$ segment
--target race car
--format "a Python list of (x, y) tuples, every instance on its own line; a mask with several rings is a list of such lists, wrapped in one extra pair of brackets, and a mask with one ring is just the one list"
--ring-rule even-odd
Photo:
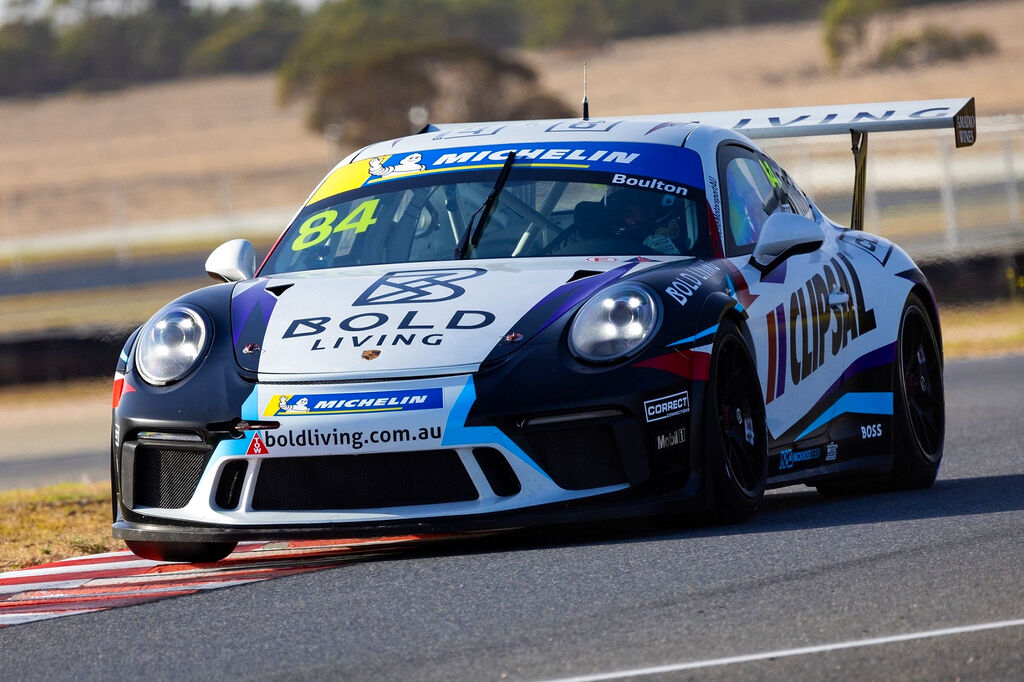
[[(768, 488), (807, 483), (826, 493), (868, 488), (920, 488), (932, 485), (942, 456), (944, 432), (943, 359), (937, 306), (927, 280), (900, 246), (861, 230), (868, 133), (952, 126), (958, 147), (975, 141), (974, 100), (960, 99), (679, 115), (428, 125), (421, 133), (368, 146), (340, 162), (315, 189), (258, 268), (251, 243), (233, 239), (212, 252), (205, 269), (221, 283), (186, 294), (160, 310), (128, 339), (115, 372), (112, 438), (113, 533), (139, 556), (168, 561), (216, 561), (242, 541), (484, 531), (657, 514), (693, 514), (715, 522), (736, 522), (751, 516)], [(845, 228), (825, 216), (754, 138), (852, 133), (855, 162), (853, 226)]]

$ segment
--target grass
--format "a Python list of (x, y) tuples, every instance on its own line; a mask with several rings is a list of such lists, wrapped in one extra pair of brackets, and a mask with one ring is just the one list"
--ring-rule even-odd
[(110, 491), (108, 482), (91, 484), (62, 484), (37, 489), (0, 492), (0, 571), (7, 571), (50, 562), (69, 557), (124, 549), (123, 541), (112, 539), (110, 528)]
[(977, 357), (993, 355), (1018, 354), (1024, 352), (1024, 300), (1009, 302), (988, 303), (979, 305), (943, 308), (940, 312), (944, 350), (947, 358)]
[(145, 321), (161, 307), (184, 293), (214, 283), (209, 277), (197, 277), (189, 279), (130, 287), (104, 287), (52, 293), (45, 293), (0, 297), (0, 334), (16, 332), (29, 332), (60, 328), (93, 326), (114, 329), (132, 328)]

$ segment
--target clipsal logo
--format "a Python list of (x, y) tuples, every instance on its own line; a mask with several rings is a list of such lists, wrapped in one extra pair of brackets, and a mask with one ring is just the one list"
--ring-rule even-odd
[(292, 395), (275, 395), (270, 399), (264, 412), (264, 416), (271, 417), (391, 412), (431, 409), (439, 409), (443, 407), (443, 392), (439, 387), (419, 390), (405, 390), (357, 393)]
[(644, 406), (645, 418), (648, 423), (658, 421), (689, 412), (689, 406), (688, 391), (684, 391), (678, 393), (648, 401), (645, 401)]

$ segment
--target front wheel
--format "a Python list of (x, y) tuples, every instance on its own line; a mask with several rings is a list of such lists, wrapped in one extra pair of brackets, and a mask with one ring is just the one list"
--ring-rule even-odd
[(166, 542), (126, 540), (126, 544), (131, 551), (141, 558), (159, 561), (197, 563), (212, 563), (224, 558), (233, 551), (237, 543), (231, 542)]
[(738, 522), (749, 518), (760, 504), (765, 491), (768, 446), (764, 404), (757, 373), (751, 354), (736, 324), (726, 318), (720, 324), (714, 343), (704, 404), (704, 437), (712, 520), (724, 523)]

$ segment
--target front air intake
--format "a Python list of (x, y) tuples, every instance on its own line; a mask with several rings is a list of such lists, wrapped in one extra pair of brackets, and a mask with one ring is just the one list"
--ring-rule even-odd
[(478, 492), (455, 450), (432, 450), (426, 451), (269, 458), (262, 460), (258, 473), (252, 504), (253, 510), (270, 511), (331, 510), (369, 509), (448, 503), (478, 499)]
[(210, 448), (182, 449), (146, 444), (140, 444), (134, 449), (133, 506), (177, 509), (186, 506), (194, 493), (211, 455)]
[(583, 490), (625, 483), (628, 479), (620, 457), (613, 430), (610, 425), (597, 423), (531, 431), (525, 434), (534, 460), (560, 487), (570, 490)]

